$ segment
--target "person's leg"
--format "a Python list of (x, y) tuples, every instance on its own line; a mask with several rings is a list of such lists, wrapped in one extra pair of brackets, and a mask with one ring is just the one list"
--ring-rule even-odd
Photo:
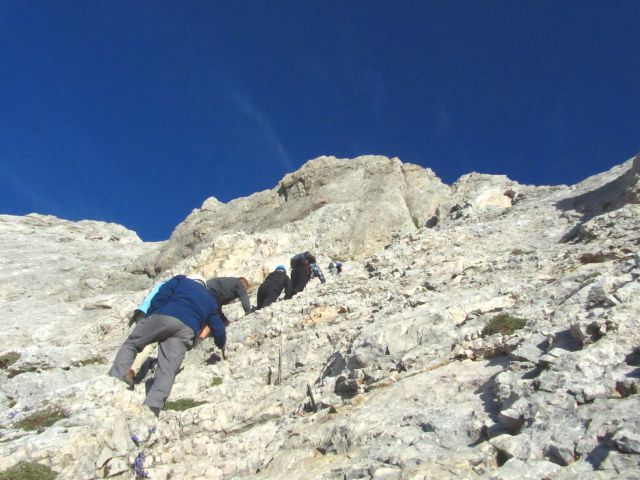
[(265, 299), (265, 290), (262, 286), (258, 288), (257, 295), (257, 308), (258, 310), (262, 308), (263, 308), (263, 304)]
[(306, 266), (302, 267), (297, 267), (292, 271), (292, 275), (291, 279), (292, 283), (292, 294), (294, 295), (298, 293), (303, 291), (310, 279), (310, 267)]
[(163, 340), (159, 343), (158, 354), (158, 361), (153, 384), (149, 391), (145, 400), (144, 404), (158, 411), (162, 409), (170, 393), (177, 373), (184, 357), (186, 351), (192, 347), (194, 337), (194, 333), (192, 329), (181, 322), (177, 319), (173, 319), (177, 323), (174, 327), (174, 332), (172, 336)]
[(130, 368), (133, 372), (134, 376), (138, 374), (142, 366), (151, 354), (155, 345), (153, 343), (148, 345), (139, 353), (137, 355), (131, 367)]
[(263, 308), (268, 306), (275, 302), (277, 299), (279, 295), (279, 293), (271, 290), (267, 290), (265, 293), (263, 301)]
[(165, 316), (154, 315), (141, 319), (132, 332), (123, 344), (115, 357), (114, 362), (108, 373), (111, 376), (123, 380), (131, 367), (137, 353), (142, 351), (146, 346), (155, 342), (162, 338), (163, 333), (158, 319)]

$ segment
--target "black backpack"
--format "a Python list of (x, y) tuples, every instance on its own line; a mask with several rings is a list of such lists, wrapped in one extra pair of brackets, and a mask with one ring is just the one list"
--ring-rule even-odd
[(293, 268), (307, 265), (311, 263), (316, 263), (316, 260), (314, 256), (308, 252), (304, 252), (296, 255), (290, 259), (290, 264), (291, 268)]

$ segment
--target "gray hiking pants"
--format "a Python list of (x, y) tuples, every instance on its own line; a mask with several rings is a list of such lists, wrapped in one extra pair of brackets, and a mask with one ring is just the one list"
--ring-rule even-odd
[(152, 343), (158, 342), (158, 358), (154, 382), (147, 394), (144, 404), (153, 407), (162, 409), (169, 395), (177, 373), (187, 350), (191, 349), (195, 335), (193, 330), (178, 319), (170, 316), (153, 314), (140, 321), (118, 351), (113, 364), (108, 374), (122, 380), (133, 364), (136, 354)]

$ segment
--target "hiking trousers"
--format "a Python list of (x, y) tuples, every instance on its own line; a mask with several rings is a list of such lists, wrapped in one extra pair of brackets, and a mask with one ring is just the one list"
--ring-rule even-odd
[(162, 409), (171, 391), (177, 373), (180, 367), (186, 351), (192, 348), (195, 333), (191, 328), (176, 318), (165, 315), (152, 314), (139, 322), (119, 350), (109, 371), (109, 375), (122, 380), (133, 364), (136, 354), (152, 343), (158, 342), (158, 356), (155, 377), (152, 385), (147, 394), (144, 404), (150, 407)]
[(305, 266), (294, 267), (291, 272), (292, 292), (292, 296), (304, 290), (307, 284), (311, 278), (311, 267), (308, 265), (303, 265)]
[(276, 291), (272, 289), (268, 288), (264, 288), (260, 286), (257, 292), (257, 310), (268, 306), (276, 301), (280, 295), (281, 291)]

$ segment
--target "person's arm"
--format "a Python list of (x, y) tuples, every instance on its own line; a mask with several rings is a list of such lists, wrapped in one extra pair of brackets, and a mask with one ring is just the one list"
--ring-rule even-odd
[(236, 292), (242, 304), (245, 314), (248, 314), (253, 312), (247, 290), (245, 289), (243, 285), (239, 283)]
[(179, 276), (174, 277), (162, 285), (158, 291), (154, 296), (151, 301), (151, 303), (147, 312), (147, 316), (155, 312), (154, 311), (161, 307), (170, 299), (174, 292), (179, 280)]
[(201, 329), (199, 335), (198, 333), (198, 338), (205, 340), (211, 333), (211, 329), (210, 328), (206, 323), (202, 329)]
[(224, 324), (218, 313), (216, 309), (209, 317), (207, 321), (208, 326), (214, 339), (214, 343), (221, 349), (224, 350), (226, 343), (226, 329)]
[(292, 292), (293, 290), (292, 283), (288, 275), (285, 275), (285, 299), (291, 299), (292, 297)]
[(312, 265), (311, 263), (311, 268), (314, 275), (318, 277), (321, 282), (321, 283), (325, 283), (326, 281), (324, 276), (321, 270), (317, 264), (313, 263)]

